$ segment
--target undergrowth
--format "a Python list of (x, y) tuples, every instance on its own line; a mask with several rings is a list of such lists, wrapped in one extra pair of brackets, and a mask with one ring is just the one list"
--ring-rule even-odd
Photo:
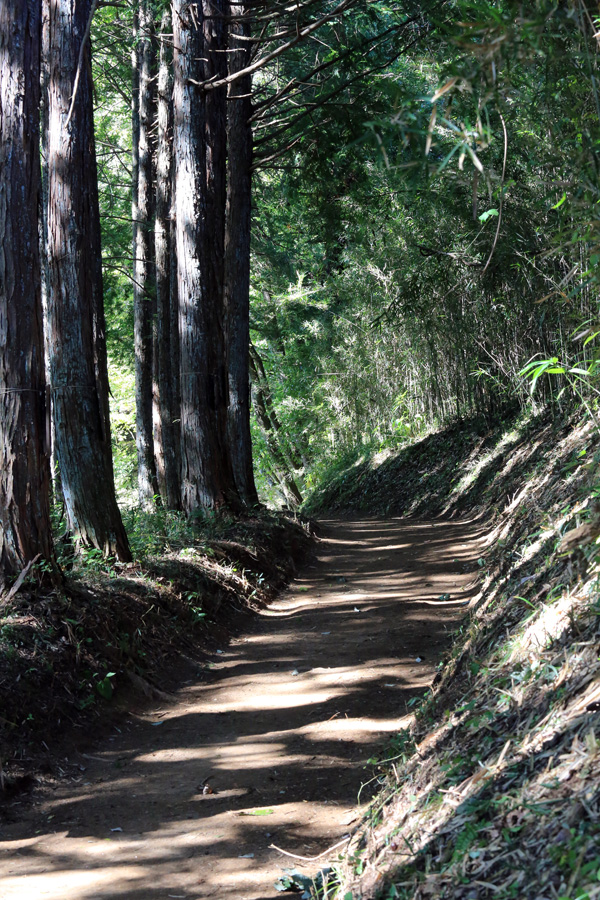
[(263, 510), (245, 518), (209, 517), (191, 524), (181, 516), (158, 509), (148, 513), (129, 509), (125, 518), (135, 562), (121, 565), (90, 549), (75, 556), (72, 546), (57, 544), (64, 580), (59, 587), (47, 588), (42, 569), (34, 566), (19, 591), (0, 606), (0, 774), (3, 785), (18, 784), (23, 775), (54, 763), (59, 743), (73, 739), (72, 730), (93, 721), (99, 724), (133, 691), (154, 699), (177, 685), (182, 658), (201, 678), (216, 647), (225, 644), (230, 634), (240, 628), (246, 615), (268, 601), (294, 573), (296, 565), (311, 544), (308, 526), (289, 517)]

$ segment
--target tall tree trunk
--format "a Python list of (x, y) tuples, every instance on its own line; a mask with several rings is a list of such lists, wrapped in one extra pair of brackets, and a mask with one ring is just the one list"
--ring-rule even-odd
[(140, 90), (139, 82), (140, 76), (139, 20), (139, 0), (132, 0), (133, 9), (132, 20), (131, 78), (132, 143), (131, 181), (132, 201), (132, 275), (135, 276), (135, 264), (137, 245), (137, 236), (139, 215), (138, 206), (139, 151), (140, 129), (140, 114), (139, 110)]
[(175, 168), (173, 154), (173, 128), (170, 143), (171, 149), (171, 174), (170, 237), (171, 254), (170, 265), (170, 340), (172, 377), (171, 384), (173, 408), (173, 415), (172, 422), (177, 469), (176, 468), (177, 483), (178, 509), (182, 508), (181, 502), (181, 378), (180, 355), (179, 316), (178, 276), (177, 253), (177, 235), (175, 205)]
[(46, 560), (53, 560), (49, 510), (49, 462), (45, 450), (46, 427), (44, 354), (38, 224), (38, 208), (40, 189), (39, 133), (41, 0), (5, 0), (0, 5), (0, 584), (17, 574), (39, 554)]
[[(48, 240), (48, 118), (49, 50), (49, 0), (41, 0), (42, 17), (40, 63), (40, 103), (39, 107), (40, 115), (40, 144), (41, 180), (38, 222), (42, 295), (42, 306), (44, 315), (47, 307), (48, 281), (47, 250)], [(44, 332), (47, 382), (49, 383), (49, 359), (48, 332), (44, 321)]]
[(41, 278), (44, 339), (46, 382), (46, 415), (49, 423), (51, 455), (50, 460), (51, 486), (51, 502), (58, 503), (63, 499), (55, 451), (54, 428), (52, 418), (52, 404), (50, 387), (50, 339), (47, 314), (49, 285), (48, 256), (48, 155), (49, 151), (48, 140), (48, 102), (49, 68), (49, 0), (42, 0), (41, 85), (40, 110), (40, 136), (41, 182), (39, 222)]
[(155, 441), (156, 467), (163, 502), (168, 509), (179, 509), (181, 504), (179, 479), (180, 463), (177, 422), (180, 413), (176, 405), (178, 393), (178, 347), (173, 345), (174, 339), (178, 344), (178, 334), (172, 322), (176, 309), (171, 293), (176, 281), (172, 277), (172, 269), (176, 267), (171, 219), (172, 167), (172, 101), (171, 50), (168, 37), (171, 30), (171, 18), (169, 12), (164, 12), (161, 23), (161, 43), (158, 81), (155, 247), (156, 281), (156, 342), (155, 363), (159, 426), (160, 430), (159, 439)]
[(175, 192), (181, 366), (181, 416), (182, 506), (189, 514), (203, 508), (234, 507), (239, 506), (226, 439), (227, 379), (222, 312), (222, 294), (209, 289), (215, 276), (210, 266), (209, 237), (215, 225), (207, 219), (206, 116), (205, 92), (198, 85), (205, 73), (203, 58), (210, 58), (210, 48), (205, 44), (202, 5), (184, 0), (173, 0), (174, 60), (174, 124)]
[(93, 122), (91, 59), (89, 42), (82, 48), (93, 7), (92, 0), (52, 0), (50, 5), (49, 36), (50, 65), (49, 82), (49, 189), (48, 234), (49, 280), (48, 315), (51, 350), (51, 370), (56, 446), (69, 525), (79, 544), (96, 547), (125, 561), (131, 558), (127, 538), (115, 498), (108, 402), (108, 385), (96, 161)]
[(134, 268), (134, 329), (135, 363), (136, 437), (138, 469), (138, 494), (141, 505), (151, 505), (154, 497), (159, 493), (154, 454), (153, 425), (153, 332), (156, 308), (156, 288), (154, 268), (154, 206), (153, 161), (151, 142), (151, 130), (154, 124), (156, 108), (154, 82), (156, 63), (156, 48), (154, 40), (154, 18), (151, 0), (141, 0), (138, 11), (139, 20), (138, 53), (139, 66), (138, 87), (138, 108), (139, 114), (137, 176), (137, 217), (135, 225)]
[[(240, 496), (245, 505), (253, 506), (259, 503), (254, 479), (250, 419), (249, 344), (250, 338), (249, 319), (251, 209), (251, 173), (253, 140), (252, 129), (249, 121), (252, 109), (251, 96), (251, 75), (240, 77), (230, 85), (228, 102), (227, 147), (228, 169), (226, 219), (224, 254), (224, 301), (227, 327), (229, 392), (228, 415), (228, 436), (235, 481)], [(241, 18), (247, 13), (246, 4), (230, 3), (229, 10), (232, 21), (229, 32), (229, 70), (231, 74), (241, 71), (249, 62), (250, 50), (250, 25)]]
[[(204, 229), (207, 252), (207, 288), (211, 295), (222, 297), (223, 290), (226, 186), (227, 132), (227, 89), (225, 85), (208, 92), (205, 97), (206, 159), (206, 223), (211, 226)], [(227, 47), (224, 14), (226, 0), (203, 0), (204, 80), (220, 80), (227, 77)]]
[[(224, 299), (224, 252), (227, 190), (226, 176), (227, 162), (227, 87), (223, 85), (206, 93), (205, 106), (206, 159), (206, 218), (202, 238), (205, 242), (207, 263), (206, 284), (210, 304), (215, 311), (215, 325), (219, 338), (219, 357), (214, 374), (215, 410), (215, 429), (222, 445), (225, 488), (230, 503), (238, 508), (240, 499), (235, 480), (227, 430), (228, 408), (228, 378), (226, 322)], [(225, 79), (228, 73), (227, 52), (227, 30), (225, 19), (228, 9), (228, 0), (203, 0), (204, 79), (208, 81)]]

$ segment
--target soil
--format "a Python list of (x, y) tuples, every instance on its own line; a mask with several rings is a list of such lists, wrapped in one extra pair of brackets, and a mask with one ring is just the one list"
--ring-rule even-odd
[(367, 761), (382, 751), (408, 719), (412, 701), (432, 683), (439, 662), (477, 589), (478, 560), (484, 551), (485, 527), (480, 521), (358, 520), (324, 521), (317, 551), (287, 591), (249, 622), (245, 633), (215, 651), (211, 664), (188, 666), (181, 674), (184, 681), (172, 699), (141, 709), (138, 704), (110, 723), (107, 734), (83, 735), (60, 762), (63, 778), (7, 803), (0, 838), (0, 896), (6, 900), (153, 900), (157, 898), (217, 898), (221, 900), (265, 900), (280, 896), (273, 884), (289, 868), (312, 874), (328, 857), (306, 862), (286, 856), (272, 845), (302, 857), (317, 857), (351, 833), (360, 820), (361, 808), (378, 784), (363, 786), (377, 771)]

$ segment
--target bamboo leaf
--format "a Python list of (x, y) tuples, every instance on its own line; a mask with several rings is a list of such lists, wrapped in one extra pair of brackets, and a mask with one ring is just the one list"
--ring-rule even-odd
[(600, 331), (596, 331), (587, 337), (583, 344), (584, 347), (600, 334)]
[(466, 143), (465, 147), (470, 156), (473, 163), (480, 173), (484, 173), (484, 168), (481, 162), (471, 147)]
[(431, 147), (433, 132), (435, 126), (437, 114), (437, 108), (435, 105), (431, 114), (428, 129), (425, 150), (425, 157), (429, 154)]
[(431, 99), (432, 104), (437, 102), (441, 97), (455, 86), (458, 80), (456, 76), (447, 81), (441, 88), (439, 88), (436, 92)]

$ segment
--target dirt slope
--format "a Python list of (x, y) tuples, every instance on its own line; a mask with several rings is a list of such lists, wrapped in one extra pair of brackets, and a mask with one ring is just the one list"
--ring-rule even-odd
[(562, 420), (547, 413), (535, 419), (525, 416), (504, 432), (488, 435), (478, 443), (455, 428), (440, 432), (382, 462), (374, 458), (359, 471), (344, 473), (348, 506), (373, 495), (375, 509), (383, 502), (421, 514), (459, 516), (484, 510), (490, 526), (481, 572), (481, 591), (432, 690), (415, 708), (415, 717), (397, 738), (394, 762), (381, 763), (382, 787), (363, 823), (337, 863), (340, 900), (593, 900), (600, 897), (600, 508), (600, 430), (581, 413)]
[[(39, 791), (32, 806), (26, 798), (13, 801), (0, 834), (0, 896), (6, 900), (117, 900), (150, 900), (169, 897), (256, 900), (278, 896), (273, 884), (285, 868), (303, 865), (271, 848), (271, 844), (306, 857), (316, 856), (350, 832), (358, 820), (355, 798), (370, 772), (364, 768), (369, 757), (401, 728), (409, 700), (431, 683), (442, 652), (476, 590), (477, 561), (483, 551), (484, 527), (476, 522), (395, 520), (327, 521), (316, 557), (306, 566), (289, 590), (255, 619), (250, 631), (214, 655), (214, 663), (197, 672), (171, 702), (140, 712), (133, 709), (111, 736), (94, 747), (82, 740), (63, 762), (65, 776), (52, 791)], [(319, 863), (310, 862), (302, 871), (313, 872)]]

